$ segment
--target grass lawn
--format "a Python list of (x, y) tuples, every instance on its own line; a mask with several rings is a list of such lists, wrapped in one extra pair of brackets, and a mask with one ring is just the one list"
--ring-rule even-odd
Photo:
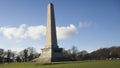
[(14, 63), (4, 64), (0, 64), (0, 68), (120, 68), (120, 60), (94, 60), (90, 61), (81, 61), (67, 62), (61, 62), (47, 63), (37, 63), (33, 62), (19, 63)]

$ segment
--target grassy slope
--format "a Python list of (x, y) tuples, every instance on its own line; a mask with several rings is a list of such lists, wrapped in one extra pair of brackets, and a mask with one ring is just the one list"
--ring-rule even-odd
[(0, 68), (120, 68), (120, 60), (115, 60), (109, 61), (111, 60), (107, 61), (109, 60), (101, 60), (97, 61), (80, 61), (70, 62), (66, 62), (56, 63), (58, 62), (54, 63), (16, 63), (4, 64), (0, 64)]

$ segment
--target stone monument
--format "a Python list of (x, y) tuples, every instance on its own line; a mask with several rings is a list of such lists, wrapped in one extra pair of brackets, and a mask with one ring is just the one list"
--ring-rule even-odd
[(53, 62), (60, 61), (64, 61), (69, 60), (67, 58), (63, 56), (63, 50), (61, 47), (60, 49), (57, 43), (56, 28), (55, 22), (54, 7), (52, 3), (49, 3), (48, 5), (47, 18), (47, 22), (46, 37), (46, 44), (45, 48), (41, 49), (42, 51), (41, 55), (40, 56), (37, 60), (37, 62)]

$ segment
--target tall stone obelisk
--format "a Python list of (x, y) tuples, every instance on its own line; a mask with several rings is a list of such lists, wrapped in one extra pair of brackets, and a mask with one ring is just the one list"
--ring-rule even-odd
[(52, 62), (61, 61), (65, 61), (69, 59), (67, 59), (63, 56), (62, 49), (63, 48), (59, 48), (57, 42), (56, 30), (55, 19), (54, 11), (54, 7), (52, 3), (49, 3), (48, 5), (47, 18), (47, 22), (46, 37), (46, 44), (45, 48), (41, 49), (42, 51), (42, 52), (39, 58), (35, 59), (35, 61), (40, 62)]
[(58, 48), (57, 43), (56, 31), (55, 18), (54, 11), (54, 7), (52, 3), (49, 3), (48, 6), (47, 19), (47, 27), (46, 31), (47, 29), (46, 34), (46, 48)]

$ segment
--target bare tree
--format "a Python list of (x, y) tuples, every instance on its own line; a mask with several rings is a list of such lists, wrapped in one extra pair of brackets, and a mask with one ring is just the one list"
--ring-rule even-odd
[(24, 51), (24, 61), (27, 62), (28, 60), (28, 50), (26, 48)]
[(35, 54), (37, 53), (35, 48), (31, 47), (29, 47), (27, 48), (28, 52), (28, 58), (30, 62), (32, 60), (37, 57), (36, 56)]
[(23, 62), (32, 61), (34, 59), (39, 57), (39, 55), (36, 51), (36, 49), (32, 47), (29, 47), (23, 50), (24, 51), (19, 52), (19, 55), (17, 57), (18, 61), (22, 61), (20, 62), (25, 61)]
[(71, 56), (72, 60), (77, 60), (77, 56), (78, 50), (76, 46), (72, 46), (71, 51)]
[(0, 49), (0, 63), (3, 63), (4, 61), (4, 57), (5, 53), (4, 55), (4, 49)]

